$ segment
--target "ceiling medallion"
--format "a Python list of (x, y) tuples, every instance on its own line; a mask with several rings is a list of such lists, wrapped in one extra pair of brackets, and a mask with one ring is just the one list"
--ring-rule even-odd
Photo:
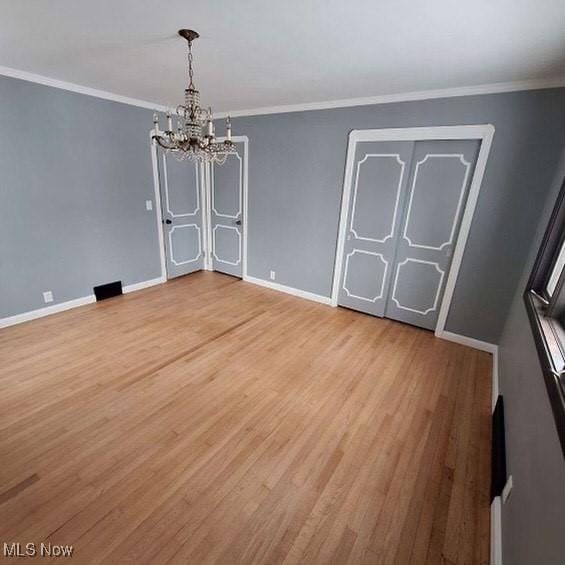
[(226, 161), (228, 155), (237, 153), (232, 138), (231, 124), (229, 116), (226, 120), (226, 133), (224, 141), (218, 141), (215, 136), (212, 109), (203, 109), (200, 105), (200, 93), (195, 87), (193, 80), (193, 65), (192, 42), (200, 36), (197, 32), (187, 29), (181, 29), (177, 33), (188, 41), (188, 86), (185, 90), (185, 103), (176, 107), (176, 132), (173, 128), (173, 117), (167, 112), (165, 132), (159, 129), (159, 119), (156, 113), (153, 119), (154, 126), (153, 138), (160, 147), (180, 160), (188, 159), (197, 162), (204, 162), (222, 164)]

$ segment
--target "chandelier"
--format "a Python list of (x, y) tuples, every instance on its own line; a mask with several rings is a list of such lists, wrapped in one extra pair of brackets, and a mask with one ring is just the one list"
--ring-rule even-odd
[(188, 159), (197, 162), (224, 164), (228, 155), (237, 153), (232, 138), (231, 124), (229, 115), (226, 120), (226, 131), (225, 140), (219, 142), (215, 136), (212, 108), (204, 109), (200, 106), (200, 93), (195, 87), (193, 80), (193, 65), (192, 42), (200, 36), (197, 32), (187, 29), (181, 29), (177, 33), (188, 41), (188, 86), (185, 90), (184, 105), (179, 105), (176, 109), (176, 132), (173, 125), (173, 117), (169, 111), (166, 116), (166, 129), (163, 131), (159, 129), (159, 117), (155, 113), (153, 118), (154, 128), (152, 137), (160, 147), (180, 160)]

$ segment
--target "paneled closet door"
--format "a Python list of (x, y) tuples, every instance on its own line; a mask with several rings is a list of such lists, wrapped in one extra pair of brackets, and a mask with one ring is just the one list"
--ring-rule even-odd
[(411, 166), (405, 207), (402, 219), (388, 300), (386, 306), (386, 317), (430, 329), (435, 329), (447, 276), (479, 148), (479, 140), (463, 141), (421, 141), (416, 143)]
[(159, 172), (166, 257), (167, 271), (168, 278), (172, 278), (203, 269), (204, 265), (203, 216), (203, 208), (202, 173), (200, 165), (190, 161), (177, 161), (175, 157), (159, 151)]
[(236, 142), (238, 154), (230, 154), (223, 165), (214, 164), (211, 168), (211, 216), (212, 258), (214, 270), (242, 278), (243, 256), (243, 170), (245, 154), (243, 143)]
[(378, 316), (384, 315), (393, 267), (395, 252), (412, 154), (414, 146), (414, 142), (358, 142), (356, 147), (350, 196), (349, 215), (347, 219), (347, 228), (338, 298), (339, 305)]

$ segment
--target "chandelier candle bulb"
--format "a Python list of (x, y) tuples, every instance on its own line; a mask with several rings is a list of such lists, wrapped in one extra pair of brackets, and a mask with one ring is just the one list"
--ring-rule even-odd
[(231, 122), (229, 115), (226, 120), (226, 137), (227, 141), (231, 141), (232, 137)]
[(171, 113), (167, 113), (167, 131), (171, 132), (173, 131), (172, 118), (170, 114)]

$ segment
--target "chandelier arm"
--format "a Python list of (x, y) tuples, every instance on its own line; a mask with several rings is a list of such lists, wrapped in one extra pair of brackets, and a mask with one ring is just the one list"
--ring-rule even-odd
[(177, 145), (174, 143), (169, 143), (165, 142), (163, 137), (154, 135), (153, 138), (160, 147), (167, 150), (173, 150), (177, 148)]

